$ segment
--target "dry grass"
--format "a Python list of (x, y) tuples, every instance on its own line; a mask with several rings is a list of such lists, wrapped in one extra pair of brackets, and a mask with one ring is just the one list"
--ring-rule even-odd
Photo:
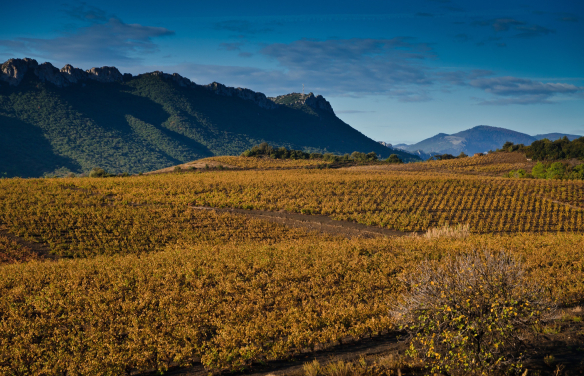
[(444, 238), (452, 238), (463, 239), (468, 237), (471, 233), (469, 224), (459, 224), (454, 226), (446, 225), (441, 227), (429, 229), (423, 236), (427, 239)]

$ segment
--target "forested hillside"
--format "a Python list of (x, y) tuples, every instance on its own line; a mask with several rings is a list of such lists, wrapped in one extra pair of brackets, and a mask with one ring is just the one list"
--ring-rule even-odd
[(367, 153), (372, 151), (384, 158), (395, 152), (405, 161), (417, 159), (407, 153), (391, 150), (370, 139), (339, 119), (325, 99), (311, 94), (296, 98), (287, 105), (281, 96), (278, 103), (250, 90), (229, 88), (217, 83), (205, 86), (195, 84), (179, 76), (154, 72), (133, 77), (127, 74), (123, 76), (116, 70), (109, 81), (87, 78), (88, 74), (82, 71), (84, 78), (71, 83), (43, 75), (42, 69), (58, 74), (66, 74), (47, 64), (34, 65), (28, 60), (28, 68), (19, 80), (8, 81), (9, 66), (5, 63), (2, 67), (5, 80), (0, 82), (0, 175), (30, 177), (51, 174), (84, 173), (98, 166), (111, 173), (136, 173), (159, 169), (205, 157), (220, 155), (238, 155), (245, 150), (262, 142), (278, 147), (282, 146), (312, 152), (350, 153), (356, 151)]

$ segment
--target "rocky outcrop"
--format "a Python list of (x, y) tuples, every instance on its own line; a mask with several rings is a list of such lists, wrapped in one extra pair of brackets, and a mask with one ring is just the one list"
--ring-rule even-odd
[(17, 86), (22, 80), (24, 76), (27, 72), (31, 71), (43, 82), (49, 82), (59, 87), (67, 86), (76, 83), (90, 79), (101, 82), (118, 82), (123, 81), (124, 77), (128, 78), (127, 75), (122, 75), (116, 67), (110, 67), (92, 68), (86, 71), (74, 67), (68, 64), (59, 70), (50, 63), (46, 62), (39, 65), (36, 60), (28, 58), (22, 59), (10, 59), (2, 65), (0, 73), (0, 81), (4, 81), (13, 86)]
[(334, 112), (331, 105), (330, 104), (324, 97), (320, 95), (316, 96), (315, 97), (313, 93), (309, 93), (309, 95), (304, 97), (303, 101), (306, 105), (314, 109), (317, 109), (325, 111), (332, 113), (334, 113)]
[(22, 59), (10, 59), (3, 64), (2, 64), (0, 72), (0, 80), (4, 81), (13, 86), (17, 86), (22, 80), (27, 71), (37, 68), (38, 64), (36, 60), (28, 58)]
[(61, 71), (52, 65), (51, 63), (46, 62), (34, 68), (34, 72), (42, 82), (50, 82), (59, 87), (61, 87), (65, 85), (66, 80), (64, 76)]
[(177, 73), (170, 74), (162, 72), (163, 71), (153, 71), (155, 72), (146, 73), (142, 75), (138, 75), (141, 76), (145, 75), (158, 76), (164, 78), (162, 79), (170, 80), (176, 82), (179, 86), (184, 87), (193, 87), (197, 86), (196, 84), (187, 78), (182, 76)]
[(86, 80), (88, 77), (88, 73), (82, 70), (83, 69), (76, 68), (70, 65), (71, 64), (66, 64), (60, 71), (66, 80), (70, 83), (76, 83), (80, 81)]
[[(131, 79), (132, 74), (123, 74), (115, 67), (104, 66), (100, 68), (96, 67), (84, 71), (68, 64), (59, 70), (50, 63), (46, 62), (39, 65), (36, 60), (28, 58), (22, 59), (11, 59), (1, 65), (0, 81), (4, 81), (13, 86), (18, 85), (28, 71), (32, 71), (42, 82), (49, 82), (59, 87), (67, 86), (88, 80), (92, 80), (105, 83), (118, 82)], [(201, 86), (219, 95), (237, 97), (252, 102), (265, 109), (275, 109), (282, 105), (300, 104), (308, 106), (316, 110), (321, 110), (334, 113), (330, 103), (320, 95), (316, 96), (311, 92), (307, 95), (295, 93), (285, 95), (274, 98), (268, 98), (262, 93), (239, 87), (229, 87), (216, 82)], [(175, 73), (171, 74), (155, 71), (143, 75), (152, 75), (176, 82), (179, 86), (191, 88), (199, 86), (187, 78)]]
[(104, 66), (105, 67), (97, 68), (95, 67), (85, 71), (88, 73), (88, 78), (101, 82), (109, 83), (114, 82), (119, 82), (123, 81), (123, 76), (116, 67), (112, 67)]
[(278, 107), (278, 104), (275, 103), (267, 98), (263, 93), (255, 92), (251, 90), (244, 88), (240, 88), (228, 87), (222, 84), (215, 82), (202, 86), (207, 89), (214, 92), (215, 94), (225, 96), (232, 96), (242, 98), (242, 99), (251, 101), (257, 104), (259, 107), (267, 109), (274, 109)]
[(316, 96), (312, 93), (306, 94), (292, 93), (271, 98), (270, 99), (274, 102), (279, 104), (290, 105), (306, 105), (316, 110), (321, 110), (329, 112), (334, 114), (332, 107), (326, 99), (320, 95)]

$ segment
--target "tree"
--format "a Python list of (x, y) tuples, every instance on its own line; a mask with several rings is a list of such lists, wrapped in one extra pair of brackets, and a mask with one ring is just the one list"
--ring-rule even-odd
[(386, 160), (386, 162), (391, 163), (403, 163), (403, 161), (396, 155), (398, 154), (391, 154)]

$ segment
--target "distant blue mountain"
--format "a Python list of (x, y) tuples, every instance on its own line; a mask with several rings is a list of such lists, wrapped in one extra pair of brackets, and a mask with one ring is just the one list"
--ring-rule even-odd
[(582, 136), (558, 133), (541, 134), (533, 136), (503, 128), (481, 125), (453, 134), (440, 133), (434, 136), (412, 145), (400, 144), (394, 146), (394, 148), (401, 149), (421, 157), (423, 159), (427, 159), (436, 154), (447, 154), (458, 155), (462, 152), (468, 155), (495, 150), (502, 147), (504, 143), (508, 141), (518, 144), (530, 145), (534, 141), (546, 138), (552, 140), (556, 140), (565, 136), (572, 140)]

